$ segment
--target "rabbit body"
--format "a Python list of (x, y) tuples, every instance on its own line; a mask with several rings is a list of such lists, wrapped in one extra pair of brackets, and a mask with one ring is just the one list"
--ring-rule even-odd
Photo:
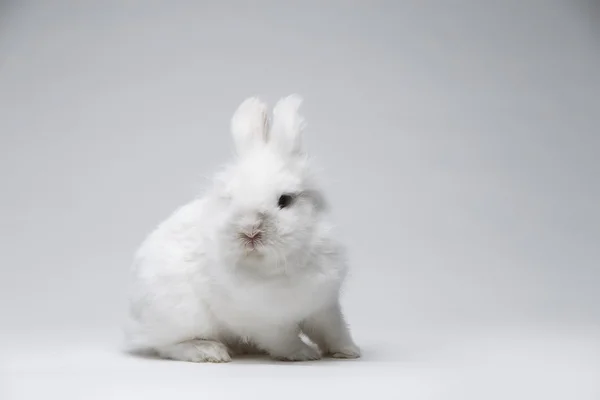
[(303, 121), (297, 112), (300, 101), (296, 95), (281, 100), (275, 107), (272, 127), (266, 114), (266, 106), (254, 97), (240, 105), (232, 120), (232, 133), (239, 159), (216, 177), (212, 188), (203, 196), (181, 207), (155, 229), (142, 244), (135, 256), (126, 333), (127, 346), (131, 350), (150, 350), (164, 358), (197, 362), (227, 362), (236, 354), (265, 353), (276, 359), (293, 361), (314, 360), (326, 355), (343, 358), (359, 358), (360, 352), (352, 339), (341, 311), (339, 295), (347, 270), (343, 246), (335, 241), (331, 227), (325, 216), (326, 206), (310, 171), (308, 159), (301, 150), (300, 143)]

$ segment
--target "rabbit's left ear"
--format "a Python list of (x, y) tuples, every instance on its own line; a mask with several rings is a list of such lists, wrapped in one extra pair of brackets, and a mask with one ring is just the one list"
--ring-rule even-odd
[(238, 107), (233, 116), (231, 122), (231, 132), (237, 153), (241, 155), (245, 154), (252, 148), (263, 145), (267, 142), (268, 128), (269, 123), (267, 113), (267, 106), (256, 97), (251, 97), (242, 102)]
[(269, 140), (271, 144), (277, 147), (280, 152), (287, 156), (292, 156), (301, 153), (302, 149), (302, 137), (303, 131), (306, 125), (304, 118), (298, 112), (303, 100), (299, 95), (293, 94), (278, 101), (273, 110), (273, 121), (269, 136)]

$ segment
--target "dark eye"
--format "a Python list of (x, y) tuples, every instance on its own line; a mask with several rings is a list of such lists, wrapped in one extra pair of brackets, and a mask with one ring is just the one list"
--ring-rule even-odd
[(284, 208), (288, 207), (292, 202), (293, 201), (293, 197), (292, 196), (288, 194), (284, 194), (279, 197), (278, 204), (279, 208), (283, 209)]

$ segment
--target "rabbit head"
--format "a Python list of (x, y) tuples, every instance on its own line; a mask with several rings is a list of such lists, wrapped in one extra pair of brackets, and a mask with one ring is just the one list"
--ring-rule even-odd
[(216, 188), (222, 215), (217, 235), (222, 253), (233, 259), (233, 264), (254, 264), (268, 269), (269, 273), (285, 272), (291, 265), (291, 258), (309, 256), (315, 233), (325, 206), (323, 195), (316, 185), (308, 157), (302, 147), (302, 136), (305, 125), (303, 117), (298, 112), (303, 99), (295, 94), (282, 99), (274, 106), (272, 119), (268, 115), (267, 106), (256, 98), (249, 98), (238, 107), (231, 121), (231, 132), (235, 146), (237, 159), (218, 176)]

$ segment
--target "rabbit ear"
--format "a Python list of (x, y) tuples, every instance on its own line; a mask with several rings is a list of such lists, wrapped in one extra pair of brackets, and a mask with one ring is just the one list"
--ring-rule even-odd
[(270, 133), (270, 141), (282, 152), (287, 155), (293, 155), (301, 152), (301, 137), (306, 124), (303, 117), (298, 112), (300, 106), (303, 101), (302, 97), (296, 94), (280, 99), (273, 109), (273, 121)]
[(267, 106), (256, 97), (252, 97), (243, 101), (238, 107), (231, 120), (231, 131), (237, 153), (242, 155), (252, 148), (265, 144), (267, 140), (268, 128), (269, 123), (267, 113)]

